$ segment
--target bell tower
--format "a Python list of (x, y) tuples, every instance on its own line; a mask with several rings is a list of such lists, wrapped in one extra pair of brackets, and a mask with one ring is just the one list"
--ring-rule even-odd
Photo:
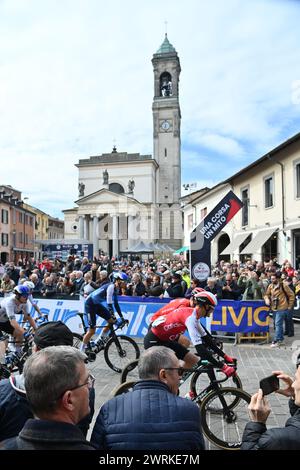
[[(159, 165), (156, 183), (156, 201), (159, 207), (164, 207), (164, 215), (160, 217), (161, 223), (165, 219), (165, 224), (170, 226), (162, 227), (160, 222), (159, 235), (159, 239), (175, 246), (181, 246), (182, 228), (182, 215), (180, 210), (179, 199), (181, 195), (181, 141), (180, 136), (181, 114), (179, 102), (179, 77), (181, 69), (178, 55), (174, 47), (169, 41), (166, 32), (164, 40), (157, 52), (153, 56), (152, 60), (154, 75), (154, 95), (152, 108), (153, 116), (153, 156)], [(169, 206), (169, 215), (167, 210)], [(166, 222), (168, 218), (169, 223)]]

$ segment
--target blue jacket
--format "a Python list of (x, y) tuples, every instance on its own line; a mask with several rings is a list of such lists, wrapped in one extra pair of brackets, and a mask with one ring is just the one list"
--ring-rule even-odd
[[(25, 391), (23, 387), (20, 387), (22, 376), (17, 376), (15, 377), (11, 376), (10, 379), (0, 380), (0, 442), (11, 437), (16, 436), (21, 430), (28, 419), (33, 418), (33, 414), (27, 400)], [(91, 388), (90, 393), (89, 402), (91, 411), (89, 415), (78, 423), (78, 426), (85, 437), (94, 413), (95, 390)], [(19, 385), (17, 382), (18, 379)]]
[(201, 429), (199, 408), (192, 402), (171, 393), (167, 385), (155, 380), (142, 380), (135, 385), (132, 392), (123, 394), (108, 401), (101, 408), (94, 427), (91, 439), (92, 445), (98, 449), (121, 450), (204, 450), (205, 447)]

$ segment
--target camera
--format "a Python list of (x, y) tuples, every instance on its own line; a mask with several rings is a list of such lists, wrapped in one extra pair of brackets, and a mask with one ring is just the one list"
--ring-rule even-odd
[(261, 380), (260, 381), (260, 388), (262, 389), (263, 393), (264, 396), (269, 394), (279, 389), (279, 380), (277, 376), (276, 375), (272, 375), (270, 376), (265, 378)]

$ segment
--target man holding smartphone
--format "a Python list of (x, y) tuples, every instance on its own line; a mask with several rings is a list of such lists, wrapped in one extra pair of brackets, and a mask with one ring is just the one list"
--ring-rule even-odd
[(297, 371), (296, 369), (295, 379), (293, 379), (281, 371), (275, 371), (272, 373), (285, 384), (285, 388), (280, 388), (275, 392), (290, 398), (289, 405), (291, 417), (287, 421), (284, 428), (272, 428), (267, 430), (266, 426), (266, 422), (271, 410), (268, 401), (263, 395), (262, 389), (252, 396), (251, 401), (248, 408), (251, 421), (246, 426), (243, 435), (241, 450), (300, 450), (300, 354), (296, 362)]

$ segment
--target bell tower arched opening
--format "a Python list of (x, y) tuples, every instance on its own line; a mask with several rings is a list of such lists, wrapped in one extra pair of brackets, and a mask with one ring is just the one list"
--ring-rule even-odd
[(172, 79), (171, 74), (168, 72), (163, 72), (160, 77), (160, 96), (165, 97), (167, 97), (172, 96), (173, 92)]

